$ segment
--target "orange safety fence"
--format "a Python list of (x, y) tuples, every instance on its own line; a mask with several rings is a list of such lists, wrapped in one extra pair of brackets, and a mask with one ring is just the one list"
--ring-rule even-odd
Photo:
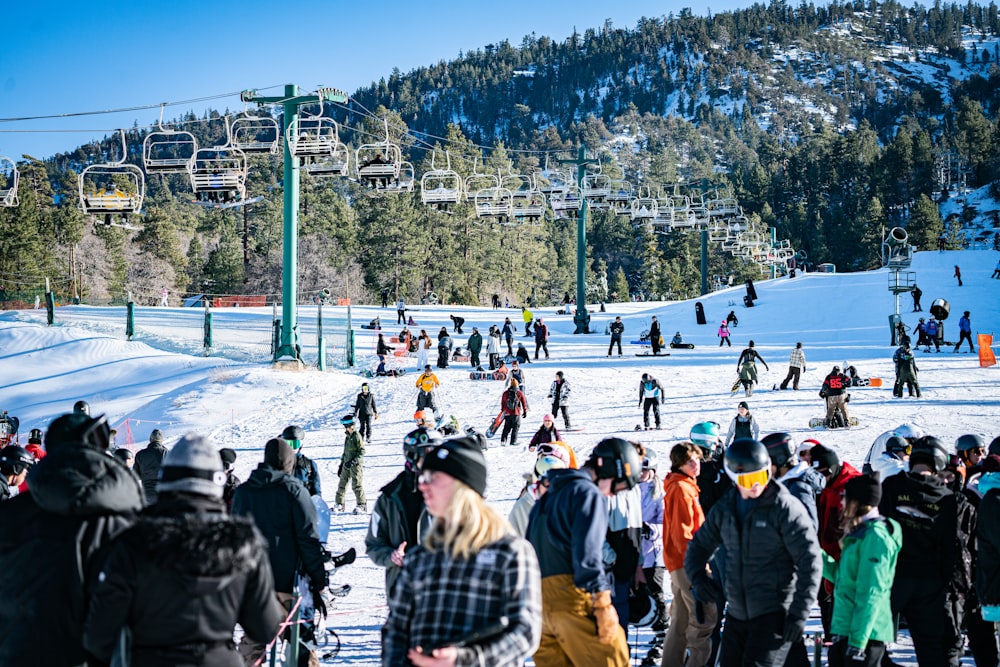
[(996, 358), (992, 348), (993, 338), (992, 334), (977, 334), (979, 348), (978, 353), (980, 366), (984, 368), (996, 365)]
[(216, 296), (210, 299), (213, 307), (232, 307), (236, 306), (243, 307), (262, 307), (266, 306), (266, 295), (228, 295), (224, 296)]

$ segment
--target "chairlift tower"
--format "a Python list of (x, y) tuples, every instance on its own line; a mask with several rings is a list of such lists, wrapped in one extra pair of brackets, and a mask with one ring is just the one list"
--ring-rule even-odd
[[(577, 224), (577, 273), (576, 296), (576, 312), (574, 316), (575, 329), (574, 334), (583, 334), (590, 333), (589, 326), (590, 318), (586, 305), (586, 283), (585, 279), (586, 267), (586, 216), (588, 208), (588, 201), (584, 197), (576, 220)], [(577, 169), (576, 178), (576, 185), (582, 193), (587, 167), (597, 165), (595, 161), (586, 159), (585, 147), (581, 146), (578, 150), (577, 159), (559, 160), (560, 163), (575, 165)]]
[(296, 84), (286, 84), (283, 95), (276, 97), (262, 97), (253, 90), (242, 91), (241, 98), (244, 102), (252, 102), (259, 105), (280, 104), (283, 110), (284, 169), (283, 180), (284, 191), (283, 204), (283, 261), (282, 284), (282, 321), (279, 344), (275, 347), (274, 362), (279, 365), (289, 364), (298, 368), (302, 365), (296, 320), (297, 282), (297, 230), (300, 193), (300, 173), (298, 160), (288, 146), (287, 129), (299, 117), (299, 106), (329, 101), (343, 104), (348, 101), (348, 95), (342, 91), (331, 88), (319, 88), (314, 94), (300, 95)]
[(893, 227), (882, 242), (882, 262), (890, 269), (888, 287), (894, 298), (894, 313), (890, 316), (891, 330), (891, 344), (898, 344), (896, 336), (896, 325), (900, 320), (900, 294), (911, 292), (916, 288), (915, 272), (906, 270), (911, 266), (913, 257), (914, 247), (908, 244), (908, 234), (903, 228)]

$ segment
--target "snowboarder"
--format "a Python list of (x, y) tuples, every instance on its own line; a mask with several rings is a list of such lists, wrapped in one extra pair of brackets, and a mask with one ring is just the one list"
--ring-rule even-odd
[(290, 425), (285, 428), (280, 437), (286, 441), (296, 455), (293, 477), (301, 481), (311, 496), (322, 496), (321, 481), (317, 464), (310, 458), (303, 454), (302, 443), (304, 436), (304, 431), (300, 426)]
[(145, 448), (137, 452), (133, 469), (141, 481), (147, 504), (154, 504), (156, 497), (156, 486), (162, 461), (167, 450), (163, 443), (163, 435), (160, 429), (155, 429), (150, 433), (148, 444)]
[(734, 310), (731, 310), (727, 317), (726, 321), (728, 326), (738, 327), (738, 320)]
[(614, 322), (611, 323), (609, 328), (611, 337), (611, 341), (608, 350), (607, 357), (611, 358), (613, 349), (617, 344), (618, 352), (618, 357), (622, 356), (621, 340), (625, 328), (620, 316), (617, 316)]
[(536, 322), (534, 331), (535, 345), (535, 352), (534, 356), (535, 360), (538, 360), (540, 350), (544, 350), (546, 359), (549, 359), (549, 352), (547, 346), (549, 335), (548, 327), (544, 324), (542, 319), (540, 317)]
[(516, 380), (522, 392), (526, 390), (526, 380), (523, 369), (518, 361), (514, 360), (511, 364), (507, 383), (509, 387), (510, 382)]
[(659, 381), (648, 373), (643, 373), (641, 379), (639, 391), (639, 406), (643, 411), (643, 421), (645, 430), (649, 430), (649, 413), (652, 408), (654, 418), (655, 427), (658, 431), (661, 428), (660, 405), (664, 403), (664, 391)]
[(825, 398), (827, 410), (824, 424), (829, 428), (835, 428), (839, 425), (838, 418), (838, 412), (842, 417), (844, 427), (849, 426), (849, 417), (846, 407), (845, 392), (850, 383), (850, 379), (842, 373), (840, 367), (835, 365), (823, 381), (820, 396)]
[(930, 345), (933, 344), (936, 352), (940, 353), (940, 340), (939, 336), (940, 330), (940, 325), (936, 318), (932, 316), (926, 325), (925, 330), (927, 341), (926, 353), (930, 351)]
[(911, 294), (913, 301), (913, 312), (918, 312), (923, 311), (920, 302), (922, 292), (916, 284), (914, 284)]
[(462, 327), (464, 325), (465, 319), (459, 316), (451, 315), (449, 316), (453, 323), (453, 331), (458, 334), (463, 334)]
[(720, 339), (719, 347), (721, 347), (725, 344), (730, 347), (732, 347), (730, 339), (730, 331), (728, 327), (727, 321), (723, 320), (718, 330), (717, 334)]
[[(750, 340), (747, 347), (741, 353), (737, 365), (738, 369), (746, 360), (752, 360), (750, 361), (759, 360), (764, 365), (766, 370), (770, 370), (767, 364), (756, 350), (754, 341)], [(758, 378), (754, 377), (754, 382), (756, 382)]]
[(480, 354), (483, 344), (483, 339), (477, 327), (473, 327), (472, 333), (469, 338), (467, 344), (470, 355), (470, 366), (475, 370), (482, 370), (480, 358)]
[(793, 390), (798, 390), (801, 374), (806, 370), (806, 361), (801, 342), (797, 342), (795, 347), (790, 354), (788, 375), (781, 383), (779, 388), (783, 390), (787, 389), (789, 381), (792, 381)]
[(893, 358), (896, 363), (897, 375), (897, 397), (902, 397), (902, 389), (905, 384), (910, 397), (921, 398), (921, 391), (917, 376), (919, 370), (916, 364), (914, 355), (907, 344), (898, 349)]
[(523, 343), (519, 343), (515, 355), (516, 358), (520, 363), (525, 364), (530, 363), (530, 356), (526, 348)]
[(652, 316), (649, 332), (649, 337), (652, 348), (653, 355), (658, 355), (663, 345), (661, 329), (656, 317), (657, 316)]
[(345, 429), (345, 438), (344, 449), (337, 473), (340, 479), (335, 498), (335, 511), (341, 512), (345, 511), (345, 498), (348, 482), (350, 482), (356, 499), (356, 506), (353, 513), (358, 514), (367, 513), (366, 499), (363, 486), (363, 462), (365, 451), (364, 442), (356, 430), (356, 418), (353, 414), (342, 417), (340, 421)]
[(525, 337), (531, 337), (532, 333), (533, 313), (523, 306), (521, 307), (522, 313), (522, 318), (524, 322), (525, 326)]
[(508, 347), (508, 356), (513, 356), (512, 342), (514, 335), (514, 326), (509, 317), (505, 317), (505, 320), (501, 330), (501, 334)]
[(737, 415), (731, 420), (725, 442), (726, 447), (733, 443), (736, 439), (747, 438), (757, 439), (759, 435), (759, 426), (749, 409), (747, 401), (742, 401), (738, 404)]
[(535, 452), (538, 446), (544, 444), (558, 441), (562, 439), (554, 422), (554, 417), (551, 413), (543, 416), (543, 423), (533, 436), (529, 443), (528, 448), (529, 452)]
[(969, 345), (970, 352), (975, 352), (971, 337), (971, 328), (970, 311), (964, 311), (963, 316), (959, 321), (959, 325), (960, 337), (954, 348), (954, 352), (958, 352), (961, 346), (963, 340), (967, 340)]
[(359, 433), (366, 442), (371, 442), (372, 426), (372, 421), (378, 419), (378, 413), (375, 398), (370, 389), (369, 384), (366, 382), (361, 385), (361, 390), (356, 399), (354, 410), (359, 422)]
[(440, 386), (440, 383), (429, 364), (424, 367), (424, 372), (417, 379), (415, 385), (419, 389), (416, 404), (417, 411), (428, 407), (437, 417), (438, 411), (436, 404), (434, 392), (435, 388)]
[(506, 446), (509, 438), (511, 446), (518, 446), (517, 438), (522, 418), (527, 416), (528, 407), (525, 395), (519, 388), (518, 380), (511, 380), (509, 387), (501, 395), (501, 413), (503, 417), (503, 429), (501, 435), (501, 446)]
[(568, 410), (568, 404), (571, 387), (564, 377), (563, 371), (557, 371), (549, 392), (548, 397), (552, 402), (552, 415), (559, 415), (561, 410), (566, 430), (571, 428)]
[(756, 366), (753, 360), (748, 357), (739, 368), (738, 381), (738, 385), (742, 385), (746, 396), (751, 397), (753, 392), (753, 387), (757, 382), (757, 371)]

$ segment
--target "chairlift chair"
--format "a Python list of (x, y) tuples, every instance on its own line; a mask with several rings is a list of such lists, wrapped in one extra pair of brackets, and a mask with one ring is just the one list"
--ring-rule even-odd
[(659, 202), (651, 193), (648, 188), (640, 187), (639, 195), (630, 201), (630, 215), (633, 222), (639, 221), (646, 222), (657, 217), (659, 206)]
[(159, 130), (151, 132), (145, 137), (143, 144), (143, 163), (147, 173), (177, 173), (187, 171), (190, 163), (198, 149), (197, 141), (193, 134), (187, 131), (167, 130), (161, 127)]
[(450, 168), (450, 155), (448, 159), (448, 167), (444, 169), (435, 169), (434, 160), (437, 154), (432, 154), (432, 169), (424, 174), (421, 179), (421, 199), (422, 203), (436, 209), (446, 210), (450, 205), (457, 204), (463, 199), (463, 179), (458, 173)]
[(277, 120), (269, 116), (256, 116), (247, 111), (242, 115), (233, 120), (230, 129), (230, 145), (246, 153), (256, 153), (277, 154), (280, 150), (281, 130)]
[(536, 188), (534, 177), (510, 172), (506, 175), (501, 176), (501, 187), (511, 191), (511, 216), (515, 222), (534, 222), (542, 218), (545, 212), (546, 200), (543, 194)]
[(313, 176), (318, 177), (346, 176), (349, 174), (350, 160), (350, 151), (346, 145), (338, 141), (334, 146), (331, 154), (312, 157), (304, 159), (301, 169)]
[(708, 214), (713, 217), (732, 216), (737, 215), (739, 211), (738, 201), (734, 198), (723, 197), (721, 198), (712, 199), (707, 202)]
[(229, 146), (218, 146), (198, 150), (189, 170), (189, 174), (193, 191), (200, 201), (216, 204), (226, 204), (246, 198), (246, 183), (248, 167), (246, 155), (242, 150)]
[(285, 136), (289, 150), (295, 157), (305, 161), (315, 158), (331, 156), (339, 142), (338, 128), (336, 122), (331, 118), (321, 116), (299, 115), (291, 121), (286, 129)]
[(402, 161), (402, 152), (398, 145), (388, 141), (378, 143), (364, 144), (356, 149), (355, 160), (358, 178), (372, 187), (388, 187), (389, 181), (397, 180), (399, 176), (400, 165)]
[(610, 177), (602, 173), (588, 173), (583, 176), (581, 195), (587, 200), (589, 206), (598, 210), (607, 208), (607, 198), (611, 193), (611, 181)]
[(128, 154), (124, 130), (119, 130), (122, 146), (122, 156), (119, 161), (93, 164), (85, 168), (78, 176), (78, 188), (80, 207), (85, 214), (103, 216), (105, 224), (111, 225), (117, 215), (127, 224), (128, 216), (141, 210), (145, 192), (145, 177), (143, 171), (137, 166), (124, 162)]
[(477, 217), (503, 219), (507, 218), (511, 215), (512, 205), (512, 194), (509, 189), (500, 187), (482, 189), (476, 192), (474, 198), (474, 204)]
[(582, 206), (582, 200), (579, 189), (575, 183), (567, 183), (551, 192), (549, 196), (549, 201), (555, 219), (576, 218)]
[(409, 162), (403, 161), (399, 163), (396, 178), (376, 182), (372, 194), (412, 192), (415, 186), (415, 173), (413, 165)]
[(629, 182), (624, 180), (612, 180), (611, 184), (611, 188), (606, 200), (612, 210), (619, 215), (630, 215), (631, 211), (630, 205), (634, 195), (633, 185)]
[(4, 156), (0, 156), (0, 206), (9, 207), (14, 207), (18, 206), (18, 192), (19, 174), (16, 164), (13, 159)]

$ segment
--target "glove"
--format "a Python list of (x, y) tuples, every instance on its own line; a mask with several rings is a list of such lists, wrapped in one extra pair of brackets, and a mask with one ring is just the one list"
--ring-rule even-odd
[(323, 619), (326, 619), (328, 612), (326, 604), (322, 596), (322, 588), (318, 589), (311, 589), (313, 605), (317, 614), (318, 612)]
[(527, 416), (527, 412), (523, 412), (525, 413), (522, 413), (522, 418), (526, 418)]
[(653, 535), (653, 530), (652, 526), (648, 523), (644, 522), (642, 526), (641, 533), (642, 538), (647, 539), (652, 539)]
[(610, 645), (618, 636), (620, 629), (618, 614), (612, 604), (610, 590), (596, 592), (592, 594), (592, 602), (597, 628), (598, 639), (601, 644)]
[(343, 461), (341, 461), (338, 467), (337, 471), (337, 475), (338, 477), (342, 477), (343, 475), (343, 471), (344, 465)]
[(803, 620), (792, 618), (786, 618), (783, 635), (783, 642), (786, 644), (790, 644), (798, 641), (802, 639), (804, 633), (805, 623)]
[(850, 661), (863, 662), (866, 658), (866, 652), (864, 649), (848, 645), (845, 650), (845, 658)]

